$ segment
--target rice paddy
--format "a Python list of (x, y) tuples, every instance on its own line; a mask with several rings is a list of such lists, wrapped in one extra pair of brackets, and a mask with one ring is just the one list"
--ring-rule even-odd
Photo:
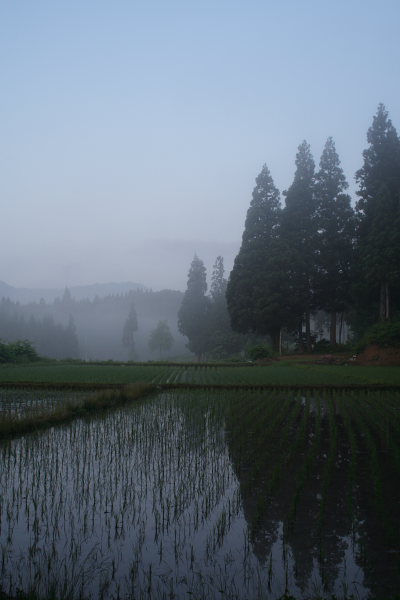
[(251, 364), (247, 366), (216, 365), (212, 366), (189, 362), (185, 365), (124, 364), (61, 363), (17, 365), (0, 365), (0, 385), (7, 382), (26, 383), (45, 382), (67, 386), (72, 383), (123, 385), (139, 382), (163, 384), (226, 385), (351, 385), (400, 385), (400, 369), (395, 367), (370, 367), (350, 365), (318, 365), (310, 363), (276, 361), (267, 366), (256, 366)]
[[(400, 587), (399, 503), (400, 439), (399, 392), (366, 391), (206, 390), (164, 390), (122, 406), (0, 443), (0, 590), (10, 594), (35, 592), (39, 597), (57, 599), (106, 599), (276, 599), (286, 593), (298, 598), (392, 598)], [(16, 415), (70, 401), (81, 402), (83, 392), (0, 389), (1, 408)], [(216, 382), (212, 371), (207, 381)]]

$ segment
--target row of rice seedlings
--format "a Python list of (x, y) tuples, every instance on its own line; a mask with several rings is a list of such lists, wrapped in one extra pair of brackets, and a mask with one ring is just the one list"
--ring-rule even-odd
[[(337, 392), (333, 397), (332, 393), (326, 392), (317, 402), (321, 407), (321, 415), (327, 411), (327, 421), (323, 431), (327, 434), (327, 449), (319, 459), (324, 461), (320, 493), (318, 497), (319, 511), (319, 521), (318, 528), (320, 540), (319, 544), (322, 585), (328, 586), (328, 574), (331, 578), (332, 568), (326, 569), (325, 565), (328, 566), (332, 549), (332, 540), (326, 535), (335, 510), (339, 511), (337, 515), (339, 531), (347, 526), (341, 514), (342, 497), (341, 490), (346, 490), (345, 480), (351, 476), (357, 480), (355, 489), (358, 488), (360, 478), (364, 475), (355, 471), (355, 464), (351, 457), (351, 447), (355, 446), (347, 432), (349, 427), (342, 423), (342, 406), (348, 411), (352, 411), (352, 401), (358, 397), (362, 403), (362, 395), (356, 393), (343, 395), (343, 402)], [(307, 468), (302, 461), (307, 459), (297, 453), (298, 469), (295, 473), (294, 483), (301, 481), (302, 473), (306, 472)], [(292, 439), (292, 448), (302, 448), (301, 436)], [(312, 452), (317, 457), (321, 452), (320, 448), (321, 435), (319, 440)], [(303, 419), (303, 425), (299, 424), (300, 430), (307, 431), (308, 425)], [(289, 477), (292, 472), (289, 459), (287, 463)], [(337, 506), (334, 501), (335, 498), (341, 500)], [(310, 408), (314, 403), (311, 395), (310, 400)], [(307, 398), (303, 397), (304, 405), (307, 406)], [(301, 494), (298, 494), (298, 502), (301, 502)], [(391, 513), (386, 502), (386, 511)], [(296, 451), (292, 455), (296, 461)], [(310, 529), (310, 537), (314, 534)], [(312, 467), (312, 461), (307, 466)], [(314, 478), (319, 473), (313, 473)], [(383, 403), (381, 410), (385, 409)], [(336, 490), (335, 485), (340, 485)], [(353, 429), (353, 423), (349, 429)], [(288, 535), (290, 540), (290, 529)], [(378, 412), (376, 416), (378, 422)], [(318, 469), (320, 465), (315, 465)], [(278, 489), (275, 493), (280, 493)]]
[[(310, 415), (311, 407), (315, 411), (315, 404), (319, 405), (319, 401), (314, 399), (310, 392), (298, 397), (295, 402), (291, 401), (290, 410), (286, 406), (287, 420), (278, 430), (278, 436), (269, 436), (263, 437), (261, 433), (253, 431), (249, 443), (254, 445), (265, 461), (264, 466), (260, 471), (265, 476), (257, 482), (257, 478), (249, 488), (247, 492), (242, 484), (243, 495), (254, 495), (256, 504), (253, 510), (252, 522), (255, 544), (259, 546), (266, 535), (265, 528), (278, 509), (283, 518), (282, 539), (282, 557), (283, 565), (286, 575), (290, 570), (289, 566), (293, 558), (290, 542), (295, 521), (293, 510), (294, 501), (301, 501), (301, 492), (305, 487), (305, 481), (301, 482), (302, 476), (312, 465), (311, 461), (307, 466), (308, 458), (308, 452), (311, 448), (315, 459), (318, 453), (320, 435), (315, 442), (313, 437), (309, 443), (308, 436), (312, 421)], [(312, 539), (314, 534), (312, 528), (307, 534)], [(275, 481), (273, 477), (277, 472), (279, 476)], [(272, 569), (271, 555), (268, 562)], [(325, 574), (321, 568), (322, 577)], [(296, 490), (299, 491), (296, 499)]]
[[(85, 498), (86, 490), (82, 488), (82, 490), (74, 490), (80, 500), (80, 504), (84, 502)], [(86, 481), (92, 479), (97, 479), (89, 472), (82, 472), (82, 478), (81, 476), (82, 481)], [(87, 536), (89, 523), (90, 519), (86, 517), (86, 513), (85, 511), (83, 517), (84, 531)], [(174, 548), (175, 546), (176, 555), (179, 556), (179, 540), (175, 539), (175, 543)], [(111, 506), (107, 506), (110, 510), (104, 511), (106, 514), (115, 512), (111, 499)], [(36, 513), (37, 508), (37, 503), (33, 502), (35, 509), (35, 515), (34, 522), (38, 522), (37, 514)], [(83, 456), (81, 456), (81, 460), (83, 458), (84, 463), (86, 463), (86, 454), (87, 453), (83, 452)], [(58, 503), (60, 513), (63, 512), (63, 507), (61, 503)], [(42, 518), (46, 509), (43, 509), (41, 514)], [(110, 461), (113, 463), (116, 461), (111, 457)], [(209, 501), (206, 497), (205, 502), (207, 504), (209, 504)], [(116, 534), (119, 535), (118, 530), (119, 525), (116, 529)], [(162, 548), (160, 545), (160, 555), (162, 555)], [(217, 530), (221, 530), (221, 526), (217, 526)], [(80, 460), (77, 463), (77, 469), (79, 466)], [(175, 417), (173, 420), (174, 424), (176, 423)], [(168, 516), (164, 519), (168, 522)], [(220, 474), (220, 469), (218, 469), (218, 474)], [(64, 456), (62, 461), (64, 464)], [(174, 502), (177, 502), (176, 497)], [(201, 469), (200, 472), (204, 472)], [(173, 516), (176, 518), (176, 514)], [(180, 532), (183, 530), (180, 528)], [(221, 536), (220, 532), (218, 535)], [(125, 503), (127, 500), (125, 498)], [(99, 447), (96, 448), (99, 450)], [(15, 497), (13, 500), (15, 501)], [(199, 465), (196, 466), (199, 467)], [(151, 564), (150, 567), (151, 570)]]
[[(310, 399), (308, 394), (296, 397), (297, 412), (292, 411), (292, 421), (288, 429), (289, 436), (286, 441), (282, 439), (282, 449), (284, 449), (283, 462), (285, 466), (286, 474), (285, 480), (290, 477), (290, 489), (291, 505), (287, 515), (284, 530), (284, 535), (285, 539), (295, 525), (297, 506), (300, 497), (301, 483), (307, 468), (306, 463), (306, 456), (309, 441), (308, 439), (310, 415)], [(289, 474), (294, 472), (294, 477)], [(287, 485), (287, 481), (283, 481), (283, 483)]]
[(248, 429), (243, 426), (243, 432), (247, 438), (242, 442), (252, 449), (246, 460), (247, 466), (242, 487), (244, 495), (251, 493), (255, 496), (255, 515), (253, 523), (253, 533), (256, 537), (268, 513), (271, 498), (276, 494), (280, 484), (281, 478), (285, 476), (285, 471), (290, 450), (290, 441), (296, 427), (296, 423), (301, 410), (299, 405), (281, 394), (265, 394), (259, 397), (259, 403), (263, 410), (263, 417), (258, 416), (256, 421), (250, 419)]
[[(40, 589), (47, 587), (55, 564), (62, 574), (62, 564), (74, 564), (78, 573), (86, 555), (97, 558), (91, 564), (93, 575), (85, 571), (85, 579), (77, 580), (73, 597), (85, 594), (100, 598), (123, 597), (188, 597), (220, 597), (220, 591), (236, 593), (238, 598), (253, 598), (270, 583), (273, 597), (287, 589), (294, 566), (294, 556), (282, 524), (280, 547), (283, 562), (270, 555), (270, 564), (259, 571), (259, 563), (254, 557), (241, 510), (242, 498), (252, 494), (261, 499), (261, 508), (266, 515), (268, 503), (264, 482), (274, 468), (273, 461), (281, 464), (281, 483), (272, 492), (277, 495), (282, 484), (291, 485), (285, 479), (292, 476), (297, 454), (308, 445), (307, 433), (311, 420), (307, 413), (316, 407), (312, 396), (294, 401), (277, 393), (270, 394), (221, 392), (212, 394), (199, 392), (162, 394), (159, 399), (124, 408), (95, 420), (81, 421), (36, 437), (10, 442), (3, 446), (6, 474), (0, 472), (0, 484), (7, 492), (2, 503), (2, 521), (0, 535), (4, 563), (1, 574), (13, 586), (28, 589), (23, 552), (18, 562), (14, 543), (26, 531), (32, 572), (27, 579), (34, 582), (38, 571), (41, 578)], [(244, 454), (249, 470), (236, 470), (245, 486), (239, 487), (231, 461)], [(72, 536), (76, 542), (74, 546), (62, 544)], [(275, 587), (280, 571), (282, 588)], [(306, 455), (300, 452), (300, 470)], [(250, 472), (251, 484), (244, 493)], [(253, 470), (251, 460), (259, 465)]]
[(357, 484), (358, 458), (359, 448), (354, 429), (353, 421), (351, 417), (351, 407), (349, 411), (348, 405), (354, 401), (348, 394), (347, 397), (342, 396), (340, 400), (340, 414), (342, 415), (344, 427), (349, 446), (349, 462), (347, 472), (346, 501), (347, 513), (353, 524), (353, 540), (355, 535), (355, 522), (356, 500)]
[(322, 485), (318, 519), (319, 523), (319, 535), (321, 535), (326, 508), (327, 500), (330, 493), (331, 483), (331, 478), (338, 452), (338, 437), (334, 401), (331, 397), (327, 402), (328, 412), (329, 448), (322, 477)]
[[(324, 463), (321, 478), (321, 487), (318, 496), (318, 510), (316, 528), (316, 532), (318, 543), (319, 560), (321, 581), (324, 589), (328, 589), (331, 575), (331, 566), (329, 563), (329, 556), (331, 544), (331, 540), (325, 535), (329, 528), (329, 520), (331, 519), (332, 501), (336, 495), (333, 486), (335, 485), (334, 478), (340, 468), (341, 453), (343, 449), (339, 446), (339, 435), (338, 430), (336, 404), (336, 396), (326, 395), (323, 400), (327, 411), (325, 429), (328, 436), (327, 443), (328, 447), (324, 456)], [(336, 505), (335, 510), (339, 509)], [(340, 443), (344, 443), (341, 439)]]
[[(234, 418), (228, 422), (236, 424), (237, 431), (231, 431), (230, 436), (240, 459), (238, 463), (246, 471), (245, 484), (250, 489), (256, 486), (260, 487), (272, 467), (276, 447), (273, 441), (276, 436), (281, 436), (286, 427), (290, 405), (290, 401), (278, 394), (261, 395), (254, 391), (251, 396), (257, 400), (249, 412), (244, 402), (239, 414), (234, 412)], [(261, 437), (266, 441), (262, 448), (258, 447), (257, 442)]]
[(386, 484), (383, 478), (383, 473), (388, 471), (390, 454), (381, 451), (381, 430), (385, 425), (385, 417), (381, 427), (382, 419), (371, 421), (368, 412), (368, 408), (363, 403), (358, 402), (357, 426), (359, 430), (359, 434), (363, 442), (364, 450), (367, 461), (367, 470), (365, 475), (369, 480), (370, 484), (369, 489), (370, 496), (373, 501), (373, 505), (381, 523), (382, 531), (391, 545), (397, 545), (398, 542), (396, 528), (396, 516), (388, 513), (386, 505), (387, 495), (393, 493), (392, 486), (392, 482), (396, 480), (395, 465), (390, 464), (390, 480)]
[[(311, 476), (314, 480), (324, 459), (320, 453), (321, 431), (321, 416), (332, 399), (330, 394), (320, 399), (310, 391), (298, 396), (295, 405), (297, 409), (297, 414), (293, 406), (285, 407), (285, 412), (288, 419), (279, 427), (265, 436), (262, 435), (262, 429), (252, 428), (248, 443), (254, 446), (254, 461), (248, 461), (254, 465), (249, 474), (245, 471), (241, 488), (245, 497), (253, 495), (256, 505), (253, 509), (252, 523), (256, 544), (260, 544), (265, 535), (264, 527), (278, 510), (283, 517), (284, 523), (283, 545), (287, 548), (286, 555), (291, 554), (289, 545), (296, 519), (297, 504), (302, 501), (303, 492), (306, 492), (305, 501), (310, 502), (309, 493), (305, 488)], [(237, 415), (244, 431), (246, 427), (245, 417), (241, 418), (239, 411)], [(258, 395), (261, 404), (267, 405), (267, 395)], [(314, 528), (307, 529), (310, 539), (314, 538)], [(322, 584), (325, 577), (323, 569), (321, 569)], [(317, 507), (323, 497), (318, 495)], [(277, 473), (279, 477), (274, 481), (273, 475)], [(286, 568), (290, 562), (286, 557)], [(315, 430), (318, 434), (310, 436)], [(324, 432), (328, 428), (324, 426)], [(314, 500), (310, 500), (314, 506)], [(282, 509), (278, 508), (282, 503)]]
[[(364, 395), (353, 393), (348, 395), (341, 408), (350, 448), (348, 479), (351, 486), (351, 506), (353, 513), (353, 535), (352, 540), (361, 565), (369, 570), (372, 565), (381, 581), (396, 582), (396, 577), (399, 584), (398, 567), (395, 556), (399, 552), (398, 507), (399, 495), (393, 483), (398, 479), (398, 465), (396, 461), (396, 451), (399, 437), (395, 433), (399, 426), (399, 416), (393, 401), (398, 403), (398, 396), (389, 393), (369, 392)], [(379, 538), (371, 537), (371, 531), (379, 532)], [(386, 410), (391, 414), (390, 424)]]
[(286, 469), (292, 455), (292, 450), (293, 436), (298, 433), (298, 420), (302, 418), (303, 410), (300, 402), (292, 401), (288, 408), (289, 410), (286, 416), (283, 427), (276, 442), (276, 448), (278, 455), (274, 462), (274, 467), (268, 484), (268, 488), (273, 493), (277, 490), (281, 480), (282, 475), (284, 475), (284, 469)]
[(387, 452), (390, 448), (392, 457), (394, 456), (398, 465), (399, 447), (397, 442), (400, 431), (399, 406), (400, 394), (391, 394), (372, 391), (368, 391), (365, 395), (365, 399), (362, 405), (364, 418), (368, 424), (372, 434), (379, 442), (380, 452)]
[[(260, 393), (248, 391), (242, 394), (233, 396), (229, 406), (229, 421), (230, 435), (236, 445), (238, 440), (240, 443), (244, 437), (245, 443), (253, 432), (253, 428), (260, 429), (265, 427), (264, 434), (266, 439), (274, 425), (273, 419), (276, 418), (276, 410), (282, 405), (273, 394), (269, 395), (260, 399)], [(246, 457), (239, 451), (241, 460), (246, 460)], [(249, 450), (251, 448), (246, 444)]]
[(321, 434), (321, 403), (319, 398), (311, 396), (305, 404), (305, 413), (306, 417), (302, 421), (302, 434), (299, 438), (301, 442), (295, 450), (299, 462), (293, 487), (293, 493), (292, 504), (290, 508), (288, 518), (289, 526), (289, 530), (293, 529), (295, 525), (298, 505), (303, 491), (309, 478), (317, 458), (320, 446)]
[[(9, 490), (11, 480), (20, 491), (8, 495), (4, 503), (1, 537), (3, 548), (2, 580), (14, 577), (9, 583), (9, 590), (28, 588), (33, 583), (42, 591), (50, 582), (43, 560), (43, 552), (49, 565), (74, 564), (76, 572), (82, 563), (84, 550), (96, 554), (109, 579), (98, 573), (77, 582), (77, 593), (85, 594), (89, 581), (96, 580), (106, 596), (131, 575), (137, 578), (137, 585), (151, 589), (166, 573), (166, 564), (186, 576), (185, 553), (189, 539), (203, 539), (203, 551), (206, 555), (222, 546), (240, 507), (236, 481), (229, 467), (229, 456), (224, 448), (224, 435), (220, 412), (216, 403), (206, 409), (211, 415), (204, 420), (204, 404), (198, 394), (187, 407), (178, 407), (173, 396), (163, 402), (146, 404), (146, 410), (124, 409), (100, 420), (78, 421), (70, 427), (55, 430), (37, 438), (26, 438), (9, 444), (6, 471), (1, 473), (2, 485)], [(28, 555), (17, 560), (12, 544), (18, 528), (26, 530)], [(127, 566), (121, 558), (127, 546), (134, 548), (132, 566)], [(193, 572), (203, 560), (194, 547), (191, 563)], [(76, 540), (75, 546), (64, 555), (66, 538)], [(115, 554), (115, 545), (120, 548), (111, 564), (107, 564), (107, 556)], [(23, 567), (29, 559), (31, 567), (29, 574)], [(37, 466), (35, 474), (31, 472), (33, 460)], [(204, 528), (211, 531), (204, 539)]]

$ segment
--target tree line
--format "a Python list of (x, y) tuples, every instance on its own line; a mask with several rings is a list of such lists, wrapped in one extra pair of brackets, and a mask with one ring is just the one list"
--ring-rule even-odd
[[(0, 325), (1, 339), (7, 342), (15, 342), (16, 348), (27, 347), (26, 343), (32, 344), (39, 355), (58, 359), (67, 358), (77, 358), (79, 354), (79, 344), (74, 320), (70, 313), (65, 323), (56, 322), (53, 315), (49, 312), (36, 315), (32, 313), (25, 314), (20, 304), (3, 297), (0, 302)], [(29, 352), (17, 352), (17, 356), (30, 356)], [(8, 354), (5, 350), (3, 356), (4, 361)], [(13, 345), (7, 345), (7, 349), (12, 349)]]
[[(299, 345), (310, 351), (312, 345), (311, 316), (320, 310), (330, 315), (330, 344), (335, 345), (337, 341), (337, 315), (345, 315), (355, 334), (359, 335), (369, 326), (379, 319), (384, 321), (397, 316), (400, 296), (400, 140), (384, 106), (380, 104), (367, 135), (368, 147), (363, 153), (363, 164), (356, 174), (358, 200), (353, 209), (347, 184), (332, 137), (327, 139), (317, 171), (309, 145), (305, 140), (300, 144), (296, 157), (296, 169), (292, 184), (283, 194), (285, 201), (284, 207), (267, 165), (263, 166), (258, 176), (246, 218), (241, 246), (228, 280), (221, 286), (220, 298), (224, 297), (232, 329), (237, 333), (270, 336), (274, 349), (279, 350), (282, 331), (296, 332)], [(179, 315), (180, 330), (189, 338), (189, 348), (199, 356), (210, 346), (210, 312), (214, 300), (212, 287), (210, 299), (206, 297), (204, 266), (195, 256), (189, 273), (188, 284)]]
[(145, 360), (149, 358), (163, 358), (172, 351), (179, 356), (186, 352), (184, 339), (179, 333), (177, 326), (177, 313), (183, 296), (182, 292), (171, 290), (163, 290), (159, 292), (139, 289), (126, 293), (79, 300), (75, 299), (67, 287), (62, 296), (49, 303), (43, 301), (21, 304), (6, 298), (0, 299), (0, 339), (6, 343), (14, 342), (18, 340), (29, 340), (41, 356), (59, 359), (72, 358), (81, 358), (87, 360)]

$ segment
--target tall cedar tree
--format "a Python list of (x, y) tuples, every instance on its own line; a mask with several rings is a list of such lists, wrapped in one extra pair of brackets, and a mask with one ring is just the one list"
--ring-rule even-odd
[(354, 214), (351, 204), (350, 196), (344, 192), (348, 186), (340, 164), (333, 139), (329, 137), (326, 143), (320, 161), (319, 170), (315, 178), (315, 189), (318, 229), (318, 247), (319, 251), (317, 257), (318, 273), (316, 279), (316, 299), (319, 308), (329, 313), (331, 317), (330, 324), (330, 344), (336, 344), (336, 318), (338, 312), (343, 312), (350, 305), (350, 274), (355, 226)]
[(296, 320), (299, 333), (299, 342), (302, 343), (302, 330), (304, 320), (306, 327), (306, 344), (307, 350), (311, 350), (311, 340), (310, 317), (316, 306), (315, 291), (315, 284), (317, 268), (316, 264), (318, 248), (317, 210), (314, 190), (315, 184), (315, 165), (308, 142), (303, 141), (298, 148), (298, 152), (296, 156), (296, 170), (293, 182), (289, 189), (285, 192), (286, 204), (282, 214), (281, 241), (286, 264), (286, 270), (290, 292), (291, 310), (293, 316)]
[(199, 361), (201, 360), (208, 347), (208, 329), (209, 307), (209, 300), (206, 295), (207, 288), (206, 275), (206, 270), (203, 262), (195, 255), (192, 261), (188, 275), (187, 287), (178, 314), (178, 327), (180, 332), (187, 337), (189, 341), (187, 345), (188, 349), (195, 354)]
[(225, 272), (223, 258), (222, 256), (218, 256), (215, 261), (213, 266), (213, 270), (211, 280), (210, 295), (213, 300), (217, 301), (225, 296), (227, 281), (224, 277)]
[(135, 357), (135, 347), (134, 334), (138, 329), (138, 324), (136, 310), (132, 301), (130, 308), (128, 316), (126, 320), (123, 328), (122, 341), (123, 345), (127, 348), (128, 354), (128, 360), (133, 360)]
[(215, 261), (212, 273), (210, 291), (209, 320), (209, 353), (212, 357), (221, 359), (226, 358), (240, 351), (244, 344), (244, 337), (234, 332), (231, 327), (226, 298), (227, 279), (224, 276), (225, 270), (222, 256), (218, 256)]
[(380, 104), (367, 135), (369, 146), (363, 153), (364, 165), (355, 175), (360, 187), (358, 192), (359, 200), (356, 206), (358, 218), (357, 258), (362, 274), (379, 299), (379, 319), (388, 320), (391, 313), (390, 300), (391, 292), (399, 294), (400, 282), (400, 141), (397, 133), (390, 120), (383, 104)]
[(276, 266), (276, 261), (279, 257), (278, 246), (279, 235), (280, 203), (279, 192), (274, 184), (268, 168), (265, 164), (256, 180), (256, 185), (253, 191), (251, 203), (247, 213), (241, 247), (235, 259), (233, 268), (228, 281), (226, 296), (233, 330), (243, 333), (252, 333), (271, 336), (274, 347), (278, 348), (281, 327), (286, 317), (284, 309), (284, 296), (281, 287), (283, 271)]

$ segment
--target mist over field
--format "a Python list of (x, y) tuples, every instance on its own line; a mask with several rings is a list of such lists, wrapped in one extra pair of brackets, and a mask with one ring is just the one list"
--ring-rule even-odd
[(95, 1), (62, 3), (43, 2), (0, 3), (0, 66), (2, 75), (0, 157), (0, 279), (14, 287), (49, 288), (134, 280), (147, 288), (185, 290), (189, 266), (195, 252), (210, 270), (217, 255), (223, 256), (228, 274), (240, 246), (244, 222), (255, 178), (266, 161), (281, 192), (289, 187), (294, 174), (296, 147), (306, 138), (317, 158), (328, 136), (334, 137), (354, 202), (354, 173), (360, 166), (371, 116), (382, 100), (396, 122), (399, 92), (398, 81), (393, 75), (400, 59), (397, 26), (399, 11), (397, 2), (351, 4), (341, 1), (329, 6), (312, 1), (305, 6), (292, 1), (281, 6), (257, 1), (248, 6), (229, 2), (186, 5), (178, 2), (144, 5), (121, 2), (114, 6)]
[[(314, 0), (305, 6), (291, 0), (283, 6), (256, 1), (248, 5), (206, 2), (196, 6), (179, 2), (150, 4), (89, 2), (61, 4), (47, 1), (0, 4), (0, 68), (2, 79), (0, 102), (0, 300), (1, 338), (11, 342), (19, 338), (31, 340), (45, 356), (90, 358), (143, 359), (156, 357), (149, 340), (153, 331), (168, 326), (174, 342), (158, 356), (227, 356), (243, 351), (245, 334), (267, 336), (275, 350), (282, 345), (282, 329), (288, 330), (287, 347), (293, 345), (292, 332), (305, 326), (308, 347), (324, 337), (342, 343), (348, 339), (348, 323), (356, 302), (345, 294), (351, 262), (345, 246), (355, 235), (352, 209), (364, 212), (358, 196), (366, 178), (354, 179), (363, 164), (373, 112), (380, 106), (387, 125), (398, 122), (399, 81), (394, 77), (400, 57), (397, 26), (399, 10), (398, 2), (322, 5)], [(341, 256), (320, 236), (330, 228), (323, 221), (321, 175), (328, 164), (338, 176), (334, 202), (347, 206), (337, 218), (326, 203), (324, 212), (342, 223), (335, 233), (342, 242)], [(204, 300), (201, 310), (209, 313), (207, 326), (182, 304), (195, 261)], [(253, 212), (258, 201), (268, 220), (256, 260), (247, 265), (245, 239), (259, 236)], [(302, 177), (300, 162), (313, 164), (310, 187), (320, 182), (319, 198), (311, 211), (307, 198), (294, 189)], [(295, 263), (298, 258), (325, 276), (307, 291), (297, 279)], [(293, 257), (269, 246), (275, 225), (280, 228), (280, 244), (289, 244)], [(397, 297), (386, 281), (373, 283), (386, 289), (383, 302), (394, 307)], [(377, 295), (361, 325), (352, 320), (353, 331), (371, 324)], [(291, 220), (309, 243), (309, 249), (296, 245)], [(334, 279), (328, 263), (335, 264), (343, 280)], [(331, 158), (319, 168), (329, 140)], [(268, 219), (264, 209), (277, 190)], [(255, 289), (262, 299), (252, 304)], [(321, 264), (315, 259), (326, 252)]]

